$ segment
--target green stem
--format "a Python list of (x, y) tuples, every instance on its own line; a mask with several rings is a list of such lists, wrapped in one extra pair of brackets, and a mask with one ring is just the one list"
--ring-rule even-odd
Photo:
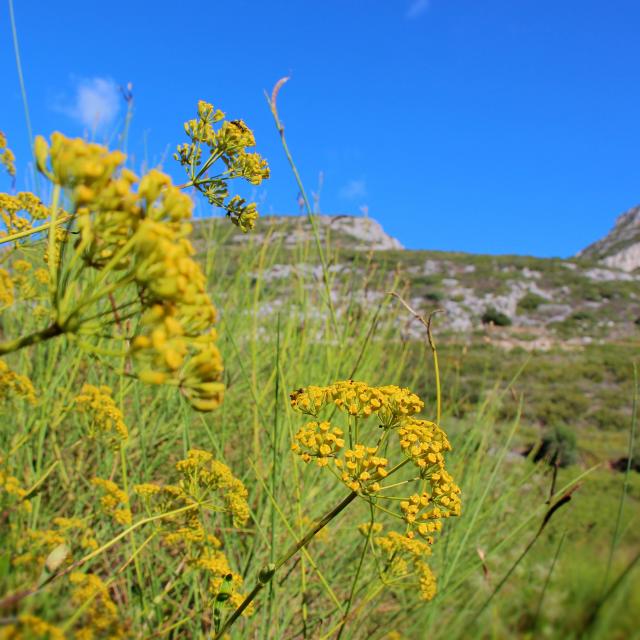
[(285, 137), (284, 126), (280, 121), (275, 101), (275, 95), (271, 98), (267, 97), (268, 102), (278, 131), (280, 136), (282, 145), (297, 184), (304, 201), (308, 219), (311, 225), (319, 257), (321, 262), (326, 295), (332, 321), (336, 335), (340, 335), (338, 327), (337, 317), (333, 303), (331, 293), (328, 265), (320, 242), (320, 238), (312, 208), (305, 189), (289, 148)]
[[(354, 576), (347, 604), (336, 640), (340, 640), (342, 636), (353, 601), (355, 591), (362, 567), (371, 536), (372, 527), (370, 525), (367, 535), (367, 537), (363, 545), (358, 566)], [(371, 507), (371, 518), (373, 523), (373, 510)]]
[(53, 191), (51, 210), (51, 220), (48, 237), (48, 257), (49, 279), (49, 286), (51, 297), (53, 307), (58, 311), (58, 275), (59, 275), (56, 239), (56, 224), (58, 217), (57, 207), (61, 191), (61, 186), (56, 184)]
[[(143, 586), (143, 578), (138, 555), (138, 551), (136, 539), (134, 530), (130, 534), (129, 538), (137, 581), (140, 588), (140, 596), (143, 601), (143, 607), (144, 609), (145, 592)], [(127, 462), (125, 452), (125, 445), (123, 444), (120, 448), (120, 458), (123, 490), (127, 496), (127, 508), (131, 508), (128, 500), (129, 492), (129, 488), (127, 468)]]
[(324, 516), (312, 527), (308, 531), (301, 540), (294, 544), (282, 557), (277, 563), (270, 565), (261, 571), (257, 583), (243, 601), (227, 619), (214, 638), (214, 640), (220, 640), (226, 632), (253, 601), (264, 587), (270, 583), (277, 570), (281, 567), (312, 540), (314, 536), (349, 505), (359, 495), (355, 492), (351, 492), (335, 507)]
[(35, 227), (0, 238), (0, 245), (15, 241), (47, 229), (52, 226), (58, 226), (63, 224), (75, 216), (72, 214), (68, 214), (57, 219), (54, 223), (51, 221)]
[(27, 98), (26, 87), (22, 70), (15, 17), (13, 1), (9, 0), (9, 9), (12, 34), (16, 62), (19, 81), (23, 103), (28, 136), (34, 167), (33, 167), (36, 191), (40, 192), (39, 175), (36, 166), (37, 166), (34, 147), (34, 139)]
[(2, 343), (0, 343), (0, 356), (17, 351), (21, 349), (47, 340), (64, 334), (64, 330), (55, 322), (44, 329), (22, 337)]

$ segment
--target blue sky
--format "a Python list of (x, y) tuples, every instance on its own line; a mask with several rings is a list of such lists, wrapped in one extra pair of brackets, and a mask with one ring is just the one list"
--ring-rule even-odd
[[(280, 94), (279, 105), (288, 140), (309, 191), (315, 191), (320, 171), (325, 175), (320, 204), (323, 212), (360, 214), (363, 207), (407, 247), (568, 257), (607, 232), (618, 214), (640, 202), (640, 69), (636, 38), (640, 24), (640, 2), (633, 0), (329, 0), (318, 2), (271, 0), (191, 3), (127, 1), (50, 3), (15, 0), (16, 18), (32, 123), (36, 133), (62, 132), (75, 136), (91, 130), (97, 108), (102, 116), (94, 138), (104, 141), (120, 127), (125, 110), (117, 86), (132, 82), (136, 110), (130, 136), (131, 165), (138, 170), (145, 156), (152, 165), (161, 162), (178, 179), (183, 178), (169, 156), (176, 144), (183, 141), (182, 122), (193, 116), (197, 99), (209, 100), (235, 118), (243, 118), (255, 131), (259, 151), (269, 159), (273, 177), (255, 193), (263, 213), (296, 213), (298, 191), (288, 168), (263, 93), (285, 74), (293, 77)], [(0, 77), (4, 78), (0, 129), (6, 131), (19, 160), (18, 189), (28, 184), (28, 141), (11, 39), (8, 4), (0, 4)]]

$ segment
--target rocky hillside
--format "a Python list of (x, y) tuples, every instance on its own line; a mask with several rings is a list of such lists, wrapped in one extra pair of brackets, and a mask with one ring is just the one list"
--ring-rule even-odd
[[(332, 244), (343, 247), (348, 247), (358, 250), (375, 250), (404, 249), (400, 242), (385, 233), (380, 223), (370, 217), (358, 217), (346, 215), (319, 215), (315, 217), (319, 239), (324, 242), (330, 239)], [(292, 247), (297, 245), (301, 242), (313, 240), (314, 236), (312, 227), (306, 216), (266, 216), (260, 218), (257, 228), (251, 235), (237, 233), (232, 236), (233, 243), (241, 243), (249, 241), (260, 241), (268, 237), (273, 242), (282, 241), (286, 247)]]
[(599, 260), (607, 266), (629, 271), (640, 269), (640, 206), (636, 206), (619, 216), (612, 230), (605, 237), (591, 245), (578, 254), (578, 257)]
[[(425, 313), (438, 307), (444, 311), (438, 330), (461, 334), (480, 333), (496, 345), (508, 348), (518, 346), (528, 350), (546, 350), (560, 344), (567, 348), (608, 340), (637, 340), (640, 336), (640, 273), (601, 261), (590, 249), (576, 259), (547, 259), (524, 256), (498, 256), (402, 249), (400, 243), (386, 234), (378, 222), (369, 218), (342, 216), (317, 216), (317, 227), (322, 243), (329, 241), (328, 257), (337, 301), (343, 294), (345, 283), (358, 283), (362, 290), (352, 292), (365, 305), (376, 304), (385, 298), (394, 281), (413, 307)], [(285, 293), (293, 277), (302, 273), (321, 281), (321, 268), (314, 252), (315, 242), (308, 218), (297, 216), (272, 216), (261, 218), (254, 233), (243, 234), (233, 228), (224, 242), (228, 248), (254, 242), (256, 248), (268, 240), (272, 261), (261, 276), (269, 286)], [(410, 337), (421, 335), (421, 328), (410, 324), (402, 329)], [(303, 255), (298, 248), (305, 244), (309, 247)], [(229, 229), (232, 225), (221, 225), (220, 229)]]

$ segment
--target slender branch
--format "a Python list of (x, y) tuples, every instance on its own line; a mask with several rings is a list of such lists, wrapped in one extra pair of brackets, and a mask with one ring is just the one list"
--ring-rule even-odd
[(2, 343), (0, 343), (0, 356), (17, 351), (21, 349), (61, 335), (65, 332), (56, 321), (45, 329)]
[(49, 229), (50, 226), (60, 226), (75, 216), (75, 214), (67, 214), (53, 221), (51, 221), (35, 227), (0, 238), (0, 245), (15, 241), (42, 231)]
[(281, 567), (312, 540), (316, 534), (340, 513), (358, 496), (358, 492), (350, 492), (341, 502), (318, 521), (310, 528), (300, 541), (292, 545), (277, 563), (269, 565), (260, 572), (257, 583), (243, 601), (225, 621), (221, 628), (215, 636), (213, 640), (220, 640), (224, 635), (227, 629), (237, 620), (265, 586), (269, 584), (277, 570)]
[(388, 294), (398, 299), (401, 303), (427, 330), (427, 341), (432, 352), (434, 365), (436, 389), (436, 422), (439, 426), (441, 419), (441, 389), (439, 367), (437, 351), (433, 338), (431, 329), (432, 317), (437, 313), (444, 311), (441, 307), (431, 311), (426, 321), (416, 310), (415, 310), (397, 293), (393, 291)]

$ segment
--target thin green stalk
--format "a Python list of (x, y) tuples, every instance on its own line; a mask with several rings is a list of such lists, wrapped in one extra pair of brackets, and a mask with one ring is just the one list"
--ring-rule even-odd
[(88, 554), (59, 573), (53, 573), (45, 581), (34, 588), (19, 593), (6, 596), (0, 600), (0, 610), (15, 606), (21, 600), (37, 593), (44, 589), (55, 580), (69, 574), (112, 547), (118, 542), (129, 535), (134, 531), (144, 525), (159, 520), (170, 517), (198, 508), (203, 505), (196, 504), (192, 504), (171, 511), (144, 518), (133, 524), (113, 538), (108, 541), (98, 548)]
[(607, 600), (614, 594), (634, 568), (640, 559), (640, 553), (639, 551), (618, 577), (611, 585), (600, 599), (595, 607), (592, 611), (584, 628), (582, 629), (583, 633), (580, 637), (588, 637), (588, 635), (597, 621), (600, 611)]
[[(132, 555), (134, 562), (134, 566), (139, 587), (139, 592), (142, 603), (143, 609), (146, 609), (145, 598), (145, 591), (143, 587), (144, 583), (138, 553), (137, 544), (134, 530), (130, 534), (129, 539)], [(120, 459), (123, 490), (128, 497), (129, 493), (129, 488), (127, 468), (127, 462), (125, 452), (125, 445), (123, 444), (120, 448)]]
[[(274, 499), (277, 499), (278, 469), (278, 459), (279, 455), (278, 446), (278, 428), (279, 408), (280, 404), (279, 399), (279, 382), (280, 378), (279, 373), (280, 367), (279, 363), (280, 353), (280, 315), (278, 313), (276, 327), (276, 344), (275, 367), (276, 375), (274, 389), (274, 412), (272, 436), (272, 458), (271, 481), (271, 493)], [(274, 592), (273, 581), (269, 582), (267, 625), (265, 627), (265, 638), (268, 637), (272, 624), (274, 609)], [(270, 553), (270, 564), (275, 564), (276, 542), (276, 512), (272, 505), (271, 512), (271, 530)]]
[(324, 516), (313, 526), (308, 531), (302, 539), (291, 547), (282, 557), (277, 563), (269, 565), (260, 572), (257, 584), (253, 588), (243, 601), (225, 621), (221, 628), (214, 638), (214, 640), (220, 640), (228, 628), (230, 628), (259, 594), (262, 590), (273, 578), (277, 570), (281, 567), (312, 540), (316, 534), (348, 506), (359, 495), (355, 492), (351, 492), (335, 507)]
[[(367, 533), (367, 537), (363, 545), (362, 550), (357, 568), (353, 578), (349, 596), (347, 601), (340, 628), (336, 637), (336, 640), (340, 640), (344, 631), (351, 607), (353, 602), (355, 591), (363, 564), (367, 549), (371, 540), (372, 527), (370, 526)], [(373, 522), (373, 510), (370, 504), (371, 512), (371, 522)]]
[[(308, 562), (317, 575), (320, 582), (325, 589), (329, 598), (333, 601), (334, 605), (341, 611), (342, 607), (337, 597), (331, 588), (328, 582), (307, 550), (304, 546), (301, 550), (302, 555)], [(256, 468), (252, 465), (257, 478), (266, 494), (267, 494), (273, 506), (277, 512), (292, 538), (298, 542), (297, 534), (287, 520), (286, 516), (271, 494), (263, 479), (258, 476)], [(262, 535), (266, 540), (266, 533)]]
[(561, 537), (545, 580), (540, 596), (531, 627), (535, 631), (536, 630), (545, 595), (558, 559), (566, 536), (566, 531)]
[(474, 528), (475, 522), (481, 514), (484, 503), (497, 477), (500, 468), (508, 450), (512, 438), (518, 428), (522, 406), (522, 401), (521, 401), (511, 429), (506, 440), (489, 478), (484, 487), (483, 492), (471, 517), (467, 524), (462, 542), (458, 545), (456, 553), (453, 559), (448, 565), (448, 570), (443, 582), (443, 590), (447, 586), (451, 576), (454, 575), (455, 569), (462, 552), (467, 546), (467, 541)]
[(57, 219), (43, 224), (36, 227), (31, 228), (0, 238), (0, 245), (1, 245), (21, 239), (48, 229), (52, 226), (60, 226), (75, 216), (72, 214), (67, 214)]
[(58, 216), (58, 203), (61, 193), (61, 186), (56, 184), (54, 187), (51, 208), (51, 223), (48, 235), (48, 254), (49, 286), (52, 304), (57, 313), (59, 311), (57, 298), (58, 294), (58, 273), (59, 275), (56, 237), (56, 223)]
[(634, 361), (633, 365), (634, 377), (634, 389), (632, 413), (627, 456), (627, 462), (623, 484), (622, 492), (620, 497), (614, 531), (609, 551), (607, 564), (602, 587), (602, 593), (606, 590), (612, 566), (614, 553), (618, 543), (625, 499), (629, 491), (629, 485), (637, 425), (638, 395), (638, 370), (637, 365)]
[(36, 191), (40, 194), (40, 188), (39, 175), (36, 166), (37, 164), (35, 155), (33, 129), (31, 123), (30, 114), (27, 97), (26, 86), (22, 69), (19, 44), (14, 11), (13, 0), (9, 0), (9, 10), (15, 57), (20, 87), (24, 110), (30, 149), (34, 165), (33, 168)]
[(308, 219), (311, 225), (319, 257), (321, 262), (323, 274), (323, 279), (327, 301), (335, 331), (337, 336), (340, 335), (335, 308), (333, 304), (331, 292), (331, 286), (327, 261), (322, 248), (313, 210), (297, 168), (290, 151), (285, 137), (284, 126), (280, 120), (277, 109), (276, 100), (279, 90), (289, 78), (287, 77), (280, 80), (276, 85), (270, 98), (267, 94), (267, 101), (270, 107), (281, 141), (285, 154), (290, 165), (299, 189), (304, 201)]

